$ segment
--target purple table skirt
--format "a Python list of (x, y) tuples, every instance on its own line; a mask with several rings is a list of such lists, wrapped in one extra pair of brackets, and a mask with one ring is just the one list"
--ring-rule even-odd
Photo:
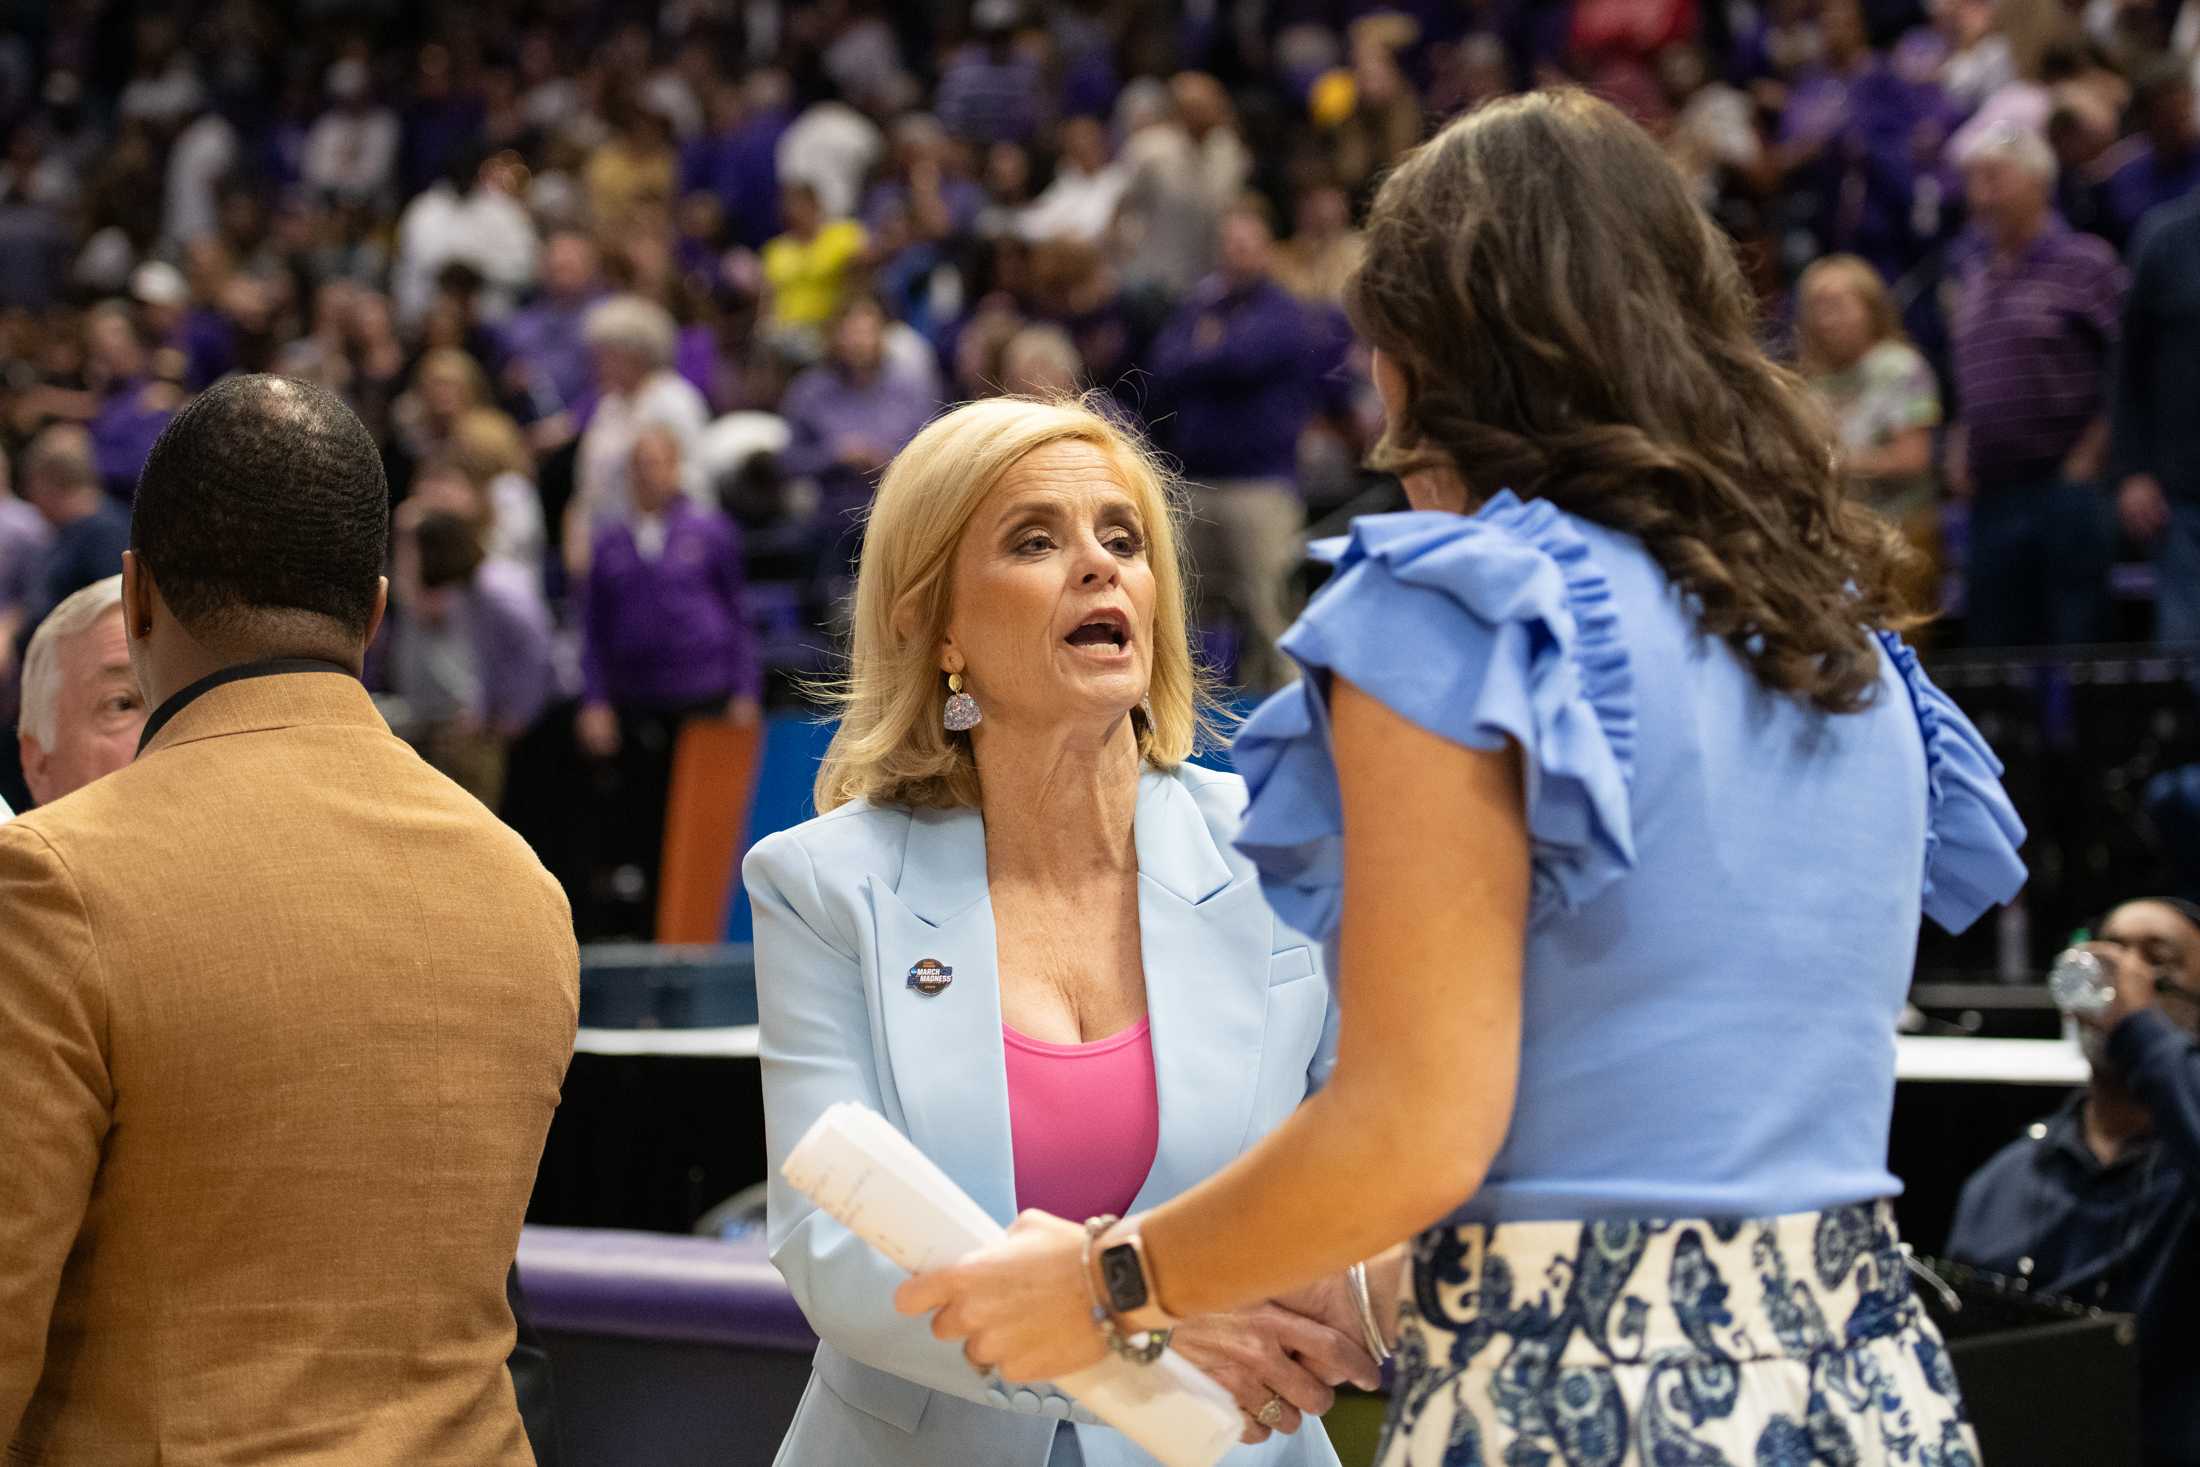
[(518, 1249), (518, 1267), (530, 1321), (538, 1330), (802, 1352), (812, 1351), (817, 1342), (788, 1289), (768, 1259), (761, 1237), (737, 1242), (635, 1231), (527, 1226)]

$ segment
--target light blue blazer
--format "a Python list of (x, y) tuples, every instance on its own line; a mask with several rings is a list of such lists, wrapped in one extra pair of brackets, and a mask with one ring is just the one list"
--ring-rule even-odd
[[(1152, 1459), (1052, 1390), (988, 1388), (953, 1344), (934, 1339), (927, 1320), (897, 1314), (890, 1298), (906, 1275), (781, 1181), (778, 1169), (793, 1144), (831, 1103), (856, 1100), (883, 1113), (1004, 1225), (1017, 1213), (992, 910), (983, 824), (977, 810), (913, 811), (858, 802), (757, 843), (743, 865), (754, 913), (767, 1143), (771, 1169), (768, 1235), (774, 1261), (821, 1340), (810, 1383), (778, 1460), (786, 1467), (1045, 1467), (1061, 1420), (1073, 1418), (1086, 1467), (1151, 1467)], [(1250, 867), (1231, 847), (1246, 797), (1238, 777), (1187, 767), (1142, 776), (1135, 817), (1141, 935), (1159, 1102), (1158, 1153), (1134, 1209), (1150, 1208), (1214, 1173), (1288, 1116), (1333, 1065), (1335, 1020), (1317, 950), (1273, 917)], [(1231, 1455), (1230, 1467), (1333, 1467), (1337, 1460), (1317, 1421)], [(908, 985), (910, 968), (927, 957), (953, 968), (951, 985), (931, 997)]]

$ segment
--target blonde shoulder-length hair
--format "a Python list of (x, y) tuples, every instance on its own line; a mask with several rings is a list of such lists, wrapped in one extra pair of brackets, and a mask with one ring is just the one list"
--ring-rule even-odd
[(1156, 588), (1149, 714), (1132, 712), (1140, 757), (1157, 769), (1175, 769), (1206, 739), (1220, 739), (1223, 723), (1210, 676), (1192, 652), (1179, 520), (1182, 491), (1147, 446), (1081, 398), (998, 397), (969, 403), (934, 420), (893, 459), (867, 515), (845, 676), (819, 689), (841, 719), (813, 786), (820, 814), (852, 801), (934, 808), (977, 806), (980, 787), (968, 735), (947, 732), (941, 719), (947, 686), (938, 659), (952, 609), (954, 555), (977, 508), (1028, 454), (1057, 442), (1089, 443), (1113, 465), (1138, 508)]

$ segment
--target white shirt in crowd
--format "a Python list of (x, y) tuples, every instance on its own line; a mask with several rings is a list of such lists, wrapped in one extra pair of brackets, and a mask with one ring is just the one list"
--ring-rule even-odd
[(217, 113), (206, 113), (186, 126), (171, 147), (166, 171), (164, 207), (164, 237), (172, 244), (181, 246), (218, 233), (218, 185), (236, 163), (238, 138), (234, 127)]
[(1049, 185), (1022, 213), (1018, 222), (1021, 235), (1031, 242), (1065, 239), (1097, 244), (1109, 230), (1130, 179), (1130, 170), (1122, 164), (1111, 164), (1088, 174), (1065, 162)]
[(654, 372), (631, 394), (606, 394), (598, 404), (577, 448), (576, 492), (587, 509), (589, 524), (634, 517), (627, 486), (632, 450), (644, 426), (669, 427), (681, 443), (685, 490), (700, 502), (707, 497), (708, 483), (701, 470), (698, 450), (709, 416), (707, 404), (696, 388), (677, 372), (667, 367)]
[(827, 218), (845, 218), (855, 214), (864, 178), (885, 153), (885, 138), (879, 129), (858, 111), (837, 101), (825, 101), (806, 109), (782, 136), (775, 151), (779, 175), (784, 180), (801, 180), (815, 187)]
[(487, 282), (487, 311), (493, 318), (510, 309), (533, 281), (540, 241), (525, 204), (497, 188), (478, 185), (462, 196), (449, 181), (440, 181), (409, 204), (399, 220), (393, 290), (400, 323), (415, 325), (432, 305), (438, 273), (447, 265), (458, 260), (472, 266)]

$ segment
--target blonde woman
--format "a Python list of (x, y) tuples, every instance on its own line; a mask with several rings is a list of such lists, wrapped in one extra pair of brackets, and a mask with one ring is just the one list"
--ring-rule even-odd
[(1798, 285), (1798, 369), (1829, 412), (1839, 445), (1841, 466), (1852, 495), (1895, 523), (1921, 556), (1899, 579), (1914, 606), (1933, 606), (1940, 546), (1939, 497), (1933, 466), (1933, 433), (1943, 420), (1939, 388), (1930, 365), (1905, 338), (1893, 300), (1874, 266), (1854, 255), (1832, 255), (1807, 268)]
[(521, 429), (510, 416), (494, 408), (475, 408), (461, 415), (454, 429), (451, 454), (465, 474), (482, 492), (492, 509), (484, 547), (488, 558), (518, 566), (537, 590), (541, 590), (546, 550), (546, 523), (535, 476), (535, 463)]
[[(884, 1467), (1142, 1465), (1151, 1459), (1044, 1384), (1016, 1390), (972, 1370), (960, 1349), (892, 1306), (901, 1272), (776, 1179), (785, 1153), (828, 1105), (852, 1100), (880, 1110), (1001, 1222), (1033, 1206), (1073, 1217), (1126, 1212), (1163, 1200), (1219, 1169), (1293, 1111), (1330, 1065), (1333, 1032), (1327, 987), (1314, 949), (1272, 915), (1233, 842), (1245, 796), (1241, 781), (1184, 762), (1211, 716), (1189, 643), (1174, 492), (1151, 457), (1103, 417), (1078, 404), (999, 398), (964, 406), (922, 430), (884, 475), (866, 530), (842, 723), (815, 783), (819, 818), (758, 843), (743, 867), (755, 914), (774, 1259), (824, 1344), (780, 1462)], [(1318, 1421), (1338, 1383), (1376, 1379), (1343, 1276), (1299, 1301), (1186, 1321), (1175, 1347), (1230, 1388), (1249, 1418), (1236, 1463), (1334, 1464)]]

